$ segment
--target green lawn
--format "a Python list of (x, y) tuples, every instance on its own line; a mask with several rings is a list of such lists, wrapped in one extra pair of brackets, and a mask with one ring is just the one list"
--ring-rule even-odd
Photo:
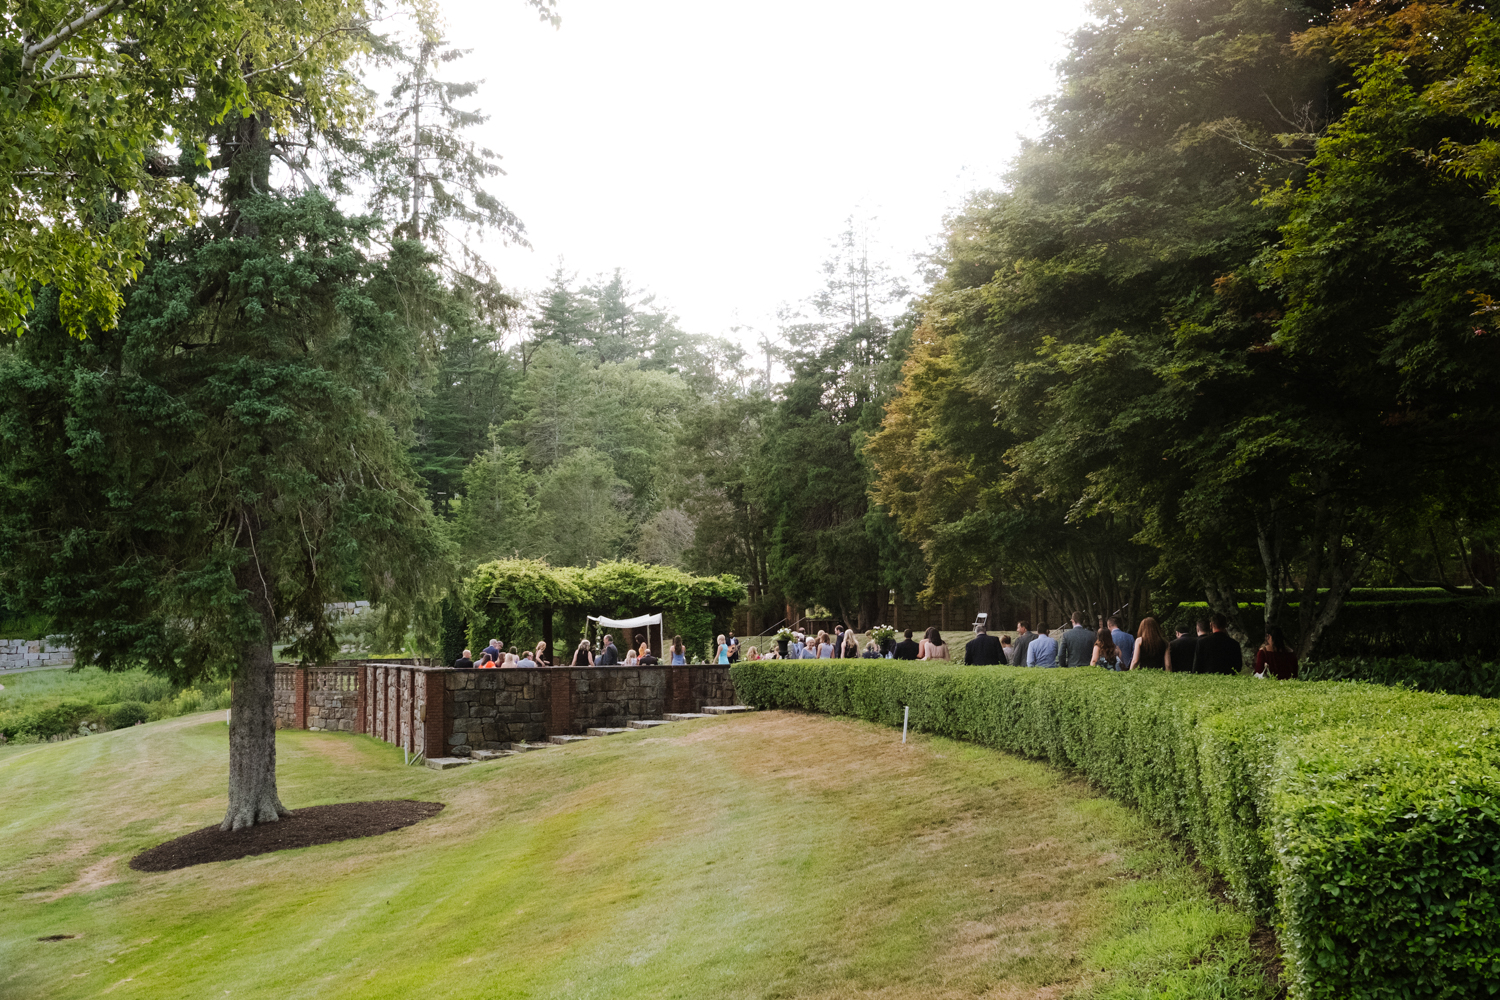
[(371, 798), (419, 797), (448, 803), (436, 819), (381, 837), (149, 875), (125, 867), (134, 852), (217, 820), (222, 812), (227, 737), (222, 713), (191, 716), (61, 743), (4, 748), (0, 767), (0, 997), (352, 997), (700, 997), (721, 1000), (740, 997), (1264, 997), (1271, 992), (1248, 945), (1249, 919), (1210, 895), (1202, 877), (1133, 813), (1050, 768), (981, 748), (920, 736), (904, 748), (890, 729), (823, 717), (776, 712), (691, 723), (442, 772), (402, 767), (400, 751), (365, 737), (285, 730), (279, 737), (282, 798), (292, 807)]

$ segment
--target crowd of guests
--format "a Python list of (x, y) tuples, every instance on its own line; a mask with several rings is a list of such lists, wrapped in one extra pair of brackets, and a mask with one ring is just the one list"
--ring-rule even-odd
[(783, 657), (779, 642), (763, 651), (752, 643), (743, 649), (739, 640), (732, 634), (717, 636), (714, 662), (727, 665), (742, 661), (789, 659), (869, 659), (886, 658), (908, 660), (950, 660), (948, 647), (936, 628), (928, 628), (921, 641), (913, 641), (913, 630), (906, 630), (902, 641), (894, 643), (888, 651), (870, 637), (862, 646), (855, 632), (839, 624), (831, 635), (824, 629), (812, 634), (794, 630)]
[[(1034, 631), (1027, 619), (1018, 622), (1014, 641), (1009, 635), (992, 636), (981, 623), (965, 648), (965, 662), (971, 665), (1021, 665), (1033, 667), (1097, 666), (1112, 671), (1152, 669), (1184, 673), (1238, 674), (1242, 664), (1242, 646), (1227, 633), (1227, 620), (1219, 613), (1178, 628), (1175, 636), (1168, 638), (1153, 616), (1142, 619), (1135, 634), (1124, 631), (1122, 618), (1111, 616), (1097, 631), (1084, 624), (1082, 614), (1074, 613), (1070, 625), (1054, 638), (1044, 624)], [(913, 641), (913, 630), (905, 630), (903, 639), (885, 650), (871, 638), (861, 645), (854, 631), (838, 625), (832, 634), (793, 632), (785, 653), (785, 659), (885, 658), (913, 661), (950, 661), (949, 649), (937, 628), (928, 628), (920, 641)], [(663, 662), (645, 641), (621, 654), (611, 635), (605, 634), (596, 653), (589, 639), (581, 640), (571, 661), (571, 666), (651, 666)], [(519, 654), (514, 644), (506, 651), (499, 639), (492, 639), (476, 662), (467, 648), (453, 666), (464, 670), (548, 666), (545, 641)], [(1255, 652), (1254, 677), (1289, 679), (1297, 677), (1298, 659), (1277, 625), (1268, 627), (1263, 645)], [(717, 636), (713, 661), (720, 664), (783, 658), (778, 644), (763, 652), (754, 643), (744, 647), (732, 633)], [(681, 636), (674, 636), (667, 662), (675, 666), (688, 664), (687, 650)]]
[[(965, 648), (967, 664), (988, 665), (1008, 664), (1041, 667), (1097, 666), (1114, 671), (1153, 669), (1184, 673), (1237, 674), (1242, 670), (1242, 647), (1227, 631), (1228, 620), (1219, 613), (1178, 628), (1175, 636), (1168, 638), (1154, 617), (1143, 618), (1135, 635), (1125, 631), (1120, 617), (1112, 616), (1097, 631), (1084, 624), (1082, 614), (1073, 614), (1070, 626), (1054, 638), (1044, 624), (1034, 631), (1027, 620), (1018, 621), (1015, 638), (990, 636), (982, 624)], [(1255, 653), (1254, 674), (1257, 678), (1294, 679), (1297, 675), (1297, 657), (1278, 625), (1267, 628), (1264, 644)]]
[(514, 644), (505, 649), (500, 639), (492, 638), (476, 660), (473, 656), (471, 649), (464, 649), (461, 656), (454, 663), (454, 668), (471, 669), (529, 668), (550, 665), (544, 655), (547, 649), (547, 643), (543, 641), (537, 643), (535, 648), (519, 652)]

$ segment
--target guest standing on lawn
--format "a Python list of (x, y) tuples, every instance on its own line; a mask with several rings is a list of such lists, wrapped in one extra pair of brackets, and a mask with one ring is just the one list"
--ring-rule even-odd
[(1102, 628), (1097, 631), (1091, 663), (1111, 671), (1120, 671), (1126, 669), (1127, 665), (1122, 661), (1119, 650), (1114, 641), (1111, 630), (1107, 628)]
[[(1167, 672), (1193, 673), (1198, 639), (1190, 623), (1178, 627), (1176, 638), (1169, 643), (1166, 664)], [(1201, 631), (1207, 631), (1205, 626)]]
[(1241, 645), (1227, 632), (1228, 620), (1222, 613), (1215, 613), (1209, 618), (1211, 630), (1208, 635), (1199, 638), (1195, 663), (1195, 672), (1201, 673), (1233, 675), (1241, 673), (1244, 665)]
[(1122, 620), (1117, 616), (1109, 616), (1107, 623), (1111, 630), (1112, 637), (1121, 654), (1122, 659), (1128, 664), (1134, 661), (1133, 655), (1135, 639), (1131, 634), (1124, 631), (1122, 625)]
[(591, 647), (590, 640), (584, 639), (579, 643), (572, 660), (572, 666), (588, 666), (592, 664)]
[(1029, 620), (1022, 619), (1017, 624), (1017, 634), (1013, 645), (1012, 664), (1026, 666), (1026, 651), (1027, 647), (1034, 637), (1034, 633), (1031, 632)]
[(860, 650), (855, 633), (852, 628), (847, 630), (843, 634), (843, 642), (842, 657), (851, 659), (860, 657)]
[(1048, 634), (1046, 625), (1042, 624), (1026, 649), (1026, 666), (1045, 667), (1049, 668), (1057, 666), (1058, 642)]
[(727, 665), (731, 662), (729, 658), (730, 652), (730, 648), (725, 635), (721, 634), (717, 637), (717, 649), (716, 662), (721, 665)]
[(687, 662), (685, 645), (680, 635), (674, 635), (671, 652), (671, 665), (686, 665)]
[(1076, 611), (1071, 617), (1072, 627), (1064, 631), (1059, 644), (1059, 665), (1063, 667), (1074, 667), (1087, 665), (1090, 661), (1095, 641), (1095, 633), (1083, 624), (1083, 614)]
[(1148, 616), (1141, 621), (1132, 659), (1129, 669), (1165, 669), (1168, 644), (1155, 619)]
[(1010, 636), (1006, 635), (1001, 635), (1000, 640), (1003, 658), (1003, 662), (1008, 665), (1015, 663), (1015, 651)]
[(1296, 653), (1287, 643), (1280, 625), (1270, 625), (1267, 630), (1264, 644), (1257, 650), (1255, 660), (1255, 676), (1262, 679), (1268, 674), (1278, 680), (1296, 679), (1298, 671), (1298, 661)]
[(999, 640), (988, 634), (986, 625), (977, 626), (975, 637), (966, 644), (965, 662), (970, 665), (999, 665), (1003, 660)]
[(919, 659), (930, 661), (946, 661), (950, 659), (948, 648), (939, 631), (936, 627), (928, 627), (920, 646)]

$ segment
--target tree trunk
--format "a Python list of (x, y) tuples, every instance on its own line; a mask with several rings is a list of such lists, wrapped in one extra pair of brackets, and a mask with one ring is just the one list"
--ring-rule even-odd
[[(280, 802), (276, 783), (276, 760), (274, 700), (274, 660), (272, 640), (276, 632), (276, 620), (268, 584), (252, 551), (251, 557), (236, 570), (236, 579), (261, 623), (260, 635), (240, 648), (240, 666), (232, 688), (229, 734), (230, 750), (228, 808), (220, 830), (240, 830), (260, 823), (273, 822), (291, 813)], [(254, 514), (245, 516), (247, 523), (255, 524)], [(246, 530), (246, 538), (254, 537)]]

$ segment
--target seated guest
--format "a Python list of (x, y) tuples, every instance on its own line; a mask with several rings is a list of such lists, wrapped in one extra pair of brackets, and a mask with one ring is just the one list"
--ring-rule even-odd
[(513, 668), (517, 666), (519, 662), (517, 647), (512, 645), (504, 655), (501, 667)]
[(516, 666), (522, 668), (532, 668), (537, 666), (537, 662), (533, 658), (532, 651), (528, 650), (522, 653)]
[(760, 660), (762, 657), (758, 647), (750, 644), (744, 658), (748, 661)]
[(480, 655), (480, 657), (475, 666), (480, 669), (494, 669), (499, 665), (487, 648)]
[(638, 657), (638, 663), (642, 666), (654, 666), (661, 662), (647, 646), (646, 652)]
[(778, 647), (773, 645), (768, 648), (763, 657), (763, 659), (770, 660), (777, 660), (781, 659)]
[(883, 658), (876, 642), (871, 638), (867, 643), (860, 658), (875, 659)]
[(474, 669), (474, 664), (471, 655), (470, 649), (463, 649), (461, 656), (454, 662), (454, 667), (458, 669)]
[(920, 651), (919, 644), (912, 640), (913, 633), (912, 629), (905, 629), (903, 640), (897, 643), (894, 648), (893, 659), (913, 661), (917, 659)]
[(635, 666), (639, 665), (639, 658), (635, 649), (632, 648), (627, 650), (626, 656), (623, 662), (623, 666)]
[(860, 649), (853, 629), (849, 629), (844, 632), (843, 637), (843, 648), (840, 655), (844, 658), (860, 658)]

